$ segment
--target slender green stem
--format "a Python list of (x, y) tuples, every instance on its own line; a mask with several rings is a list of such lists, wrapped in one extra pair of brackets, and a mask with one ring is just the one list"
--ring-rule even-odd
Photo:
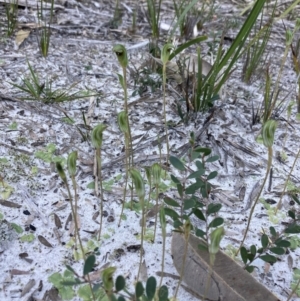
[(162, 235), (163, 239), (162, 246), (162, 253), (161, 270), (161, 274), (160, 285), (159, 285), (161, 288), (162, 284), (162, 283), (164, 275), (164, 268), (165, 258), (166, 242), (166, 237), (165, 230), (162, 230)]
[(286, 190), (287, 185), (293, 171), (295, 167), (295, 165), (297, 161), (300, 154), (300, 147), (298, 151), (298, 152), (294, 160), (293, 164), (291, 168), (288, 176), (285, 181), (284, 187), (282, 192), (281, 195), (280, 199), (276, 207), (275, 211), (275, 215), (276, 215), (278, 210), (281, 206), (282, 202), (282, 198)]
[[(155, 184), (156, 196), (156, 206), (158, 209), (158, 205), (159, 189), (158, 184)], [(155, 223), (154, 234), (153, 243), (155, 240), (156, 235), (157, 223), (157, 213), (155, 216)]]
[(237, 256), (240, 251), (241, 247), (242, 247), (247, 236), (254, 211), (255, 208), (258, 202), (262, 192), (267, 180), (272, 164), (272, 161), (273, 151), (272, 147), (268, 147), (268, 162), (266, 174), (262, 185), (254, 203), (251, 209), (246, 229), (241, 243), (235, 255)]
[[(74, 220), (76, 219), (77, 215), (77, 211), (78, 207), (77, 202), (78, 202), (77, 191), (77, 184), (75, 180), (75, 176), (72, 176), (71, 178), (74, 190), (75, 197), (74, 195), (75, 202), (75, 206), (74, 211), (75, 216), (73, 216)], [(77, 242), (76, 236), (77, 238), (77, 231), (79, 230), (75, 231), (74, 239), (75, 241), (75, 246), (76, 244), (76, 240)]]
[(121, 68), (123, 69), (124, 87), (124, 109), (126, 113), (128, 126), (129, 131), (128, 135), (129, 133), (130, 151), (130, 157), (129, 166), (133, 167), (134, 166), (133, 151), (133, 147), (131, 131), (129, 120), (128, 107), (128, 100), (127, 83), (126, 69), (125, 67)]
[[(77, 220), (77, 216), (75, 214), (75, 209), (73, 203), (73, 198), (71, 194), (69, 186), (67, 180), (65, 183), (67, 188), (68, 194), (70, 200), (71, 208), (72, 213), (75, 226), (75, 238), (77, 232), (77, 235), (80, 247), (84, 261), (86, 260), (86, 256), (84, 250), (81, 238), (79, 233), (79, 229)], [(87, 274), (89, 286), (91, 291), (92, 296), (94, 301), (96, 301), (96, 299), (93, 291), (89, 274)], [(75, 192), (76, 194), (76, 189)], [(75, 182), (75, 179), (74, 180)], [(76, 244), (75, 245), (76, 247)]]
[(164, 116), (165, 130), (166, 135), (167, 151), (167, 162), (168, 164), (169, 156), (169, 145), (168, 128), (166, 114), (166, 64), (163, 64), (163, 112)]
[[(122, 215), (123, 213), (126, 200), (127, 188), (129, 172), (129, 153), (128, 144), (129, 144), (127, 135), (125, 132), (125, 166), (126, 170), (125, 175), (125, 180), (123, 194), (123, 200), (121, 212), (119, 220), (118, 227), (120, 227)], [(132, 197), (131, 199), (131, 208), (132, 206)]]
[(98, 234), (98, 240), (100, 240), (102, 230), (103, 214), (103, 201), (104, 203), (103, 193), (102, 174), (102, 167), (101, 152), (101, 148), (99, 149), (97, 149), (96, 152), (97, 168), (98, 180), (100, 184), (100, 202), (99, 206), (100, 210), (100, 226)]
[(141, 241), (140, 258), (139, 267), (137, 276), (137, 280), (138, 282), (139, 278), (141, 270), (143, 254), (144, 250), (143, 251), (144, 234), (145, 221), (145, 217), (144, 198), (141, 198), (140, 200), (142, 207), (142, 218), (141, 235)]

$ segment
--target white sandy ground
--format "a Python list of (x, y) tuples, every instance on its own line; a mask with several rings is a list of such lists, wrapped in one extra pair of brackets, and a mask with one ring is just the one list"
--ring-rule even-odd
[[(17, 184), (27, 187), (32, 194), (30, 200), (35, 203), (46, 220), (38, 216), (29, 222), (36, 227), (34, 242), (28, 243), (15, 239), (0, 256), (0, 300), (14, 300), (27, 301), (40, 282), (44, 282), (42, 290), (34, 292), (34, 300), (41, 300), (45, 292), (53, 286), (47, 280), (51, 274), (64, 271), (67, 263), (80, 273), (83, 267), (82, 261), (78, 263), (72, 260), (72, 251), (60, 243), (54, 232), (55, 227), (53, 211), (59, 216), (63, 226), (59, 231), (61, 242), (67, 243), (70, 239), (69, 232), (63, 227), (71, 211), (66, 196), (66, 190), (52, 165), (34, 157), (35, 152), (44, 148), (50, 142), (55, 144), (60, 155), (65, 157), (73, 150), (78, 150), (79, 157), (77, 177), (81, 235), (85, 245), (93, 236), (82, 230), (95, 231), (100, 226), (92, 219), (98, 208), (98, 200), (87, 186), (93, 179), (92, 174), (93, 150), (89, 144), (82, 141), (77, 129), (55, 119), (64, 117), (60, 111), (41, 105), (48, 113), (48, 117), (40, 113), (38, 104), (36, 111), (30, 111), (15, 103), (7, 101), (0, 104), (1, 113), (0, 158), (6, 158), (9, 165), (1, 171), (4, 181), (15, 189), (8, 200), (23, 206), (18, 209), (0, 206), (0, 211), (6, 220), (24, 228), (29, 218), (34, 216), (23, 192), (18, 193)], [(44, 78), (57, 75), (57, 87), (64, 87), (77, 80), (68, 76), (81, 74), (78, 90), (87, 87), (103, 92), (97, 107), (95, 97), (62, 105), (77, 124), (82, 124), (81, 111), (90, 112), (89, 119), (92, 126), (104, 121), (109, 126), (104, 135), (103, 154), (104, 174), (105, 182), (124, 172), (123, 164), (108, 165), (123, 154), (123, 141), (116, 122), (116, 115), (122, 108), (122, 92), (115, 73), (120, 71), (111, 49), (114, 42), (107, 42), (105, 46), (66, 39), (64, 47), (53, 42), (52, 51), (47, 59), (41, 58), (35, 44), (27, 43), (18, 51), (24, 56), (16, 61), (6, 57), (17, 53), (8, 45), (0, 54), (0, 92), (5, 95), (12, 95), (16, 91), (8, 82), (21, 83), (22, 76), (29, 73), (25, 57)], [(225, 220), (226, 235), (222, 242), (222, 249), (227, 250), (229, 245), (239, 246), (249, 211), (239, 213), (245, 207), (253, 185), (265, 175), (266, 148), (255, 142), (255, 135), (259, 132), (250, 130), (251, 102), (260, 103), (262, 96), (260, 88), (263, 82), (259, 81), (250, 86), (244, 85), (240, 80), (240, 65), (235, 77), (228, 82), (223, 102), (226, 119), (215, 118), (207, 131), (217, 139), (226, 138), (249, 147), (261, 157), (252, 157), (232, 149), (247, 162), (258, 165), (256, 171), (238, 165), (236, 160), (228, 158), (227, 170), (218, 163), (211, 164), (210, 169), (219, 171), (219, 176), (213, 183), (232, 197), (240, 181), (247, 186), (245, 201), (229, 207), (230, 201), (223, 205), (220, 214)], [(116, 276), (122, 273), (127, 279), (127, 283), (133, 288), (139, 262), (139, 252), (129, 252), (126, 247), (139, 244), (140, 223), (141, 213), (125, 209), (126, 220), (118, 227), (121, 205), (123, 183), (123, 179), (114, 182), (111, 193), (105, 193), (104, 209), (108, 214), (103, 223), (103, 236), (99, 245), (100, 254), (97, 258), (97, 270), (108, 263), (117, 267)], [(148, 155), (159, 155), (158, 146), (153, 147), (148, 141), (155, 141), (158, 134), (163, 136), (163, 127), (161, 122), (162, 102), (161, 94), (156, 93), (153, 102), (140, 102), (131, 108), (132, 133), (137, 147), (146, 146), (136, 152), (136, 160), (143, 159)], [(291, 293), (290, 285), (294, 268), (299, 267), (299, 248), (287, 255), (277, 256), (282, 260), (271, 266), (258, 260), (254, 264), (259, 267), (255, 274), (259, 282), (263, 284), (283, 301)], [(283, 164), (274, 159), (274, 182), (272, 192), (264, 191), (264, 197), (274, 199), (277, 203), (280, 198), (274, 196), (274, 191), (281, 191), (282, 187), (299, 147), (299, 122), (295, 119), (295, 105), (290, 119), (294, 129), (281, 122), (276, 133), (274, 152), (282, 150), (284, 138), (283, 133), (287, 135), (285, 146), (287, 161)], [(272, 225), (279, 231), (283, 229), (280, 221), (288, 221), (286, 214), (290, 199), (285, 196), (277, 225), (271, 223), (262, 204), (258, 204), (246, 242), (247, 247), (255, 243), (259, 248), (261, 231)], [(154, 275), (161, 270), (162, 242), (161, 232), (159, 226), (155, 243), (145, 242), (145, 252), (144, 257), (147, 275)], [(199, 116), (197, 122), (191, 122), (188, 127), (181, 125), (172, 131), (170, 143), (174, 151), (189, 140), (187, 133), (200, 129), (206, 116)], [(289, 100), (295, 99), (295, 77), (289, 58), (282, 78), (285, 91), (292, 91)], [(168, 223), (165, 268), (165, 272), (177, 275), (172, 260), (170, 248), (172, 226)], [(172, 297), (178, 281), (166, 276), (163, 283), (167, 285)], [(140, 62), (144, 57), (139, 49), (129, 51), (131, 62)], [(181, 288), (178, 295), (180, 301), (198, 300)], [(31, 278), (35, 280), (35, 287), (22, 297), (21, 291)], [(28, 163), (19, 157), (22, 152), (12, 150), (12, 146), (30, 152)], [(168, 119), (177, 122), (181, 119), (168, 107)], [(49, 248), (39, 242), (38, 235), (44, 236), (53, 247)], [(33, 261), (29, 263), (18, 256), (25, 251)], [(23, 275), (10, 276), (13, 269), (28, 272)], [(173, 188), (165, 194), (177, 198), (176, 192)], [(297, 162), (293, 175), (298, 179), (299, 167)], [(90, 62), (93, 68), (90, 73), (84, 69)], [(154, 162), (146, 161), (139, 163), (140, 168)], [(22, 213), (27, 208), (33, 214), (29, 217)], [(34, 165), (39, 169), (36, 175), (30, 170)], [(118, 258), (116, 251), (122, 249), (125, 253)], [(146, 228), (153, 229), (153, 225), (148, 219)], [(273, 66), (272, 74), (277, 75), (278, 67)], [(18, 129), (8, 129), (14, 121)], [(206, 146), (206, 135), (200, 145)], [(140, 97), (131, 97), (129, 102), (133, 102)], [(31, 143), (41, 141), (42, 145), (36, 146)], [(80, 43), (80, 50), (71, 47)], [(123, 43), (130, 47), (136, 43)], [(133, 91), (130, 84), (129, 96)], [(224, 142), (226, 148), (230, 148), (228, 143)], [(93, 74), (101, 74), (99, 79)], [(164, 145), (162, 153), (167, 153)], [(278, 56), (274, 49), (273, 57)], [(175, 100), (169, 97), (170, 104)], [(225, 161), (223, 152), (220, 157)], [(292, 297), (294, 301), (300, 298)], [(285, 112), (281, 115), (286, 118)]]

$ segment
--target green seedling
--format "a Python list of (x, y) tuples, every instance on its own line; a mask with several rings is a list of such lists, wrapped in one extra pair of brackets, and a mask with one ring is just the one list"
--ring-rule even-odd
[(54, 154), (56, 150), (56, 148), (55, 144), (51, 143), (46, 146), (45, 150), (36, 151), (34, 155), (35, 155), (35, 157), (42, 160), (47, 163), (55, 162), (53, 163), (60, 162), (61, 164), (65, 164), (66, 163), (66, 159), (63, 157), (59, 156), (55, 156)]
[(75, 282), (74, 274), (70, 271), (69, 270), (65, 270), (63, 274), (61, 274), (57, 272), (48, 277), (48, 281), (54, 285), (58, 290), (60, 295), (63, 300), (70, 300), (74, 298), (75, 296), (75, 292), (72, 286), (68, 286), (63, 284), (63, 280), (65, 282)]
[(255, 245), (251, 245), (248, 250), (243, 246), (241, 247), (240, 252), (242, 260), (245, 265), (244, 269), (251, 273), (252, 273), (255, 267), (252, 263), (258, 258), (264, 261), (272, 264), (277, 261), (276, 255), (281, 255), (285, 254), (287, 250), (291, 245), (290, 241), (285, 238), (284, 233), (280, 233), (276, 232), (275, 228), (271, 226), (269, 229), (269, 234), (263, 233), (261, 236), (261, 247), (259, 248)]
[(11, 130), (17, 130), (18, 125), (17, 122), (14, 121), (12, 124), (10, 124), (8, 128)]
[(34, 234), (26, 234), (20, 237), (20, 241), (25, 242), (29, 242), (29, 243), (35, 240), (35, 238)]

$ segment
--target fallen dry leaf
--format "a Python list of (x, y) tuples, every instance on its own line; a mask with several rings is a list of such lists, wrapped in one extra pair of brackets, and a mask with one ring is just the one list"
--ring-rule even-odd
[(3, 206), (13, 208), (18, 208), (22, 207), (22, 206), (16, 203), (4, 200), (0, 200), (0, 204)]
[(31, 31), (29, 30), (19, 30), (16, 35), (15, 42), (16, 50), (18, 50), (20, 46), (23, 42), (29, 35)]
[[(270, 301), (281, 301), (267, 289), (253, 278), (250, 274), (224, 253), (220, 251), (217, 253), (210, 282), (206, 296), (210, 300), (216, 301), (221, 299), (224, 301), (255, 301), (259, 300)], [(196, 293), (201, 296), (205, 294), (207, 282), (207, 278), (210, 275), (209, 252), (197, 248), (201, 241), (200, 239), (192, 235), (190, 235), (184, 270), (183, 279), (187, 286)], [(174, 265), (179, 273), (181, 272), (184, 255), (185, 245), (185, 239), (180, 233), (173, 233), (172, 242), (172, 252)]]
[(54, 247), (41, 235), (38, 235), (38, 239), (41, 243), (47, 247), (52, 247), (50, 248)]

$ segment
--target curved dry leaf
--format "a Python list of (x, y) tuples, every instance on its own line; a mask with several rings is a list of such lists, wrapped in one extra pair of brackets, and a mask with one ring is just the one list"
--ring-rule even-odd
[(289, 255), (288, 258), (288, 266), (291, 271), (293, 267), (293, 259), (291, 255)]
[(4, 200), (0, 200), (0, 204), (3, 206), (11, 208), (18, 208), (22, 207), (22, 206), (16, 203), (9, 201)]
[[(222, 252), (218, 252), (215, 261), (213, 268), (213, 273), (211, 277), (206, 297), (210, 300), (215, 301), (219, 300), (228, 301), (255, 301), (259, 300), (270, 301), (281, 301), (266, 288), (258, 282), (246, 271), (228, 256)], [(210, 261), (208, 252), (197, 248), (201, 241), (200, 239), (190, 234), (188, 249), (185, 263), (183, 279), (187, 286), (199, 296), (204, 296), (210, 269), (209, 264)], [(172, 252), (174, 264), (179, 274), (181, 270), (184, 256), (185, 240), (181, 234), (175, 233), (174, 232), (172, 240)]]
[(44, 246), (52, 248), (53, 247), (42, 235), (38, 235), (38, 239)]
[(244, 211), (248, 210), (251, 206), (253, 202), (257, 197), (261, 188), (260, 181), (261, 180), (257, 181), (253, 187), (251, 192), (248, 198), (247, 203), (244, 209), (242, 210)]
[(62, 224), (60, 219), (57, 214), (54, 213), (53, 216), (54, 214), (54, 218), (55, 224), (58, 229), (62, 228)]
[(22, 297), (28, 293), (32, 288), (35, 284), (35, 280), (33, 279), (29, 280), (28, 282), (24, 287), (21, 293), (21, 297)]
[(19, 47), (23, 42), (29, 35), (31, 31), (29, 30), (19, 30), (16, 35), (15, 41), (16, 49), (19, 49)]
[(10, 272), (11, 277), (12, 276), (19, 275), (26, 275), (30, 274), (30, 271), (25, 271), (16, 269), (12, 269)]
[(239, 200), (243, 202), (245, 197), (246, 190), (246, 186), (244, 185), (243, 185), (240, 190), (239, 193)]

